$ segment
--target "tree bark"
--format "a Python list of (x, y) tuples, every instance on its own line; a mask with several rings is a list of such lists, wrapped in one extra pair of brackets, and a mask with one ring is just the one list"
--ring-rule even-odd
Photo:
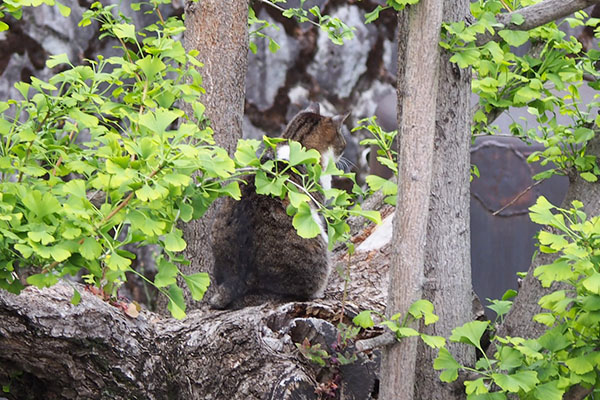
[[(389, 246), (357, 253), (351, 259), (350, 280), (343, 314), (340, 300), (343, 296), (344, 280), (335, 273), (330, 280), (325, 299), (304, 303), (268, 303), (238, 310), (212, 311), (205, 308), (191, 312), (185, 320), (178, 321), (143, 310), (137, 318), (127, 317), (120, 308), (114, 307), (80, 286), (76, 286), (81, 295), (81, 302), (76, 307), (70, 303), (74, 288), (62, 282), (43, 291), (30, 286), (17, 296), (0, 290), (0, 384), (9, 388), (8, 399), (40, 398), (47, 399), (167, 399), (316, 399), (327, 390), (344, 399), (362, 400), (371, 398), (376, 385), (379, 360), (378, 351), (359, 352), (357, 361), (348, 365), (327, 364), (323, 368), (300, 355), (295, 344), (307, 339), (312, 346), (318, 344), (332, 356), (338, 351), (348, 351), (347, 355), (355, 353), (353, 342), (340, 346), (339, 337), (335, 328), (342, 314), (345, 324), (360, 310), (365, 308), (383, 312), (389, 255)], [(333, 258), (336, 264), (347, 265), (347, 255), (342, 253)], [(370, 337), (379, 331), (371, 331), (360, 337)]]
[[(398, 61), (405, 64), (404, 76), (398, 78), (399, 130), (399, 147), (398, 206), (394, 221), (394, 246), (386, 312), (389, 316), (399, 311), (405, 313), (414, 301), (421, 298), (424, 281), (424, 269), (427, 225), (430, 202), (433, 162), (433, 150), (435, 131), (435, 115), (438, 75), (439, 39), (443, 5), (442, 0), (423, 0), (408, 10), (408, 31), (405, 58)], [(381, 395), (382, 399), (414, 398), (415, 371), (417, 355), (417, 338), (408, 338), (383, 350)]]
[[(422, 296), (433, 303), (439, 319), (435, 324), (428, 326), (422, 324), (420, 331), (430, 335), (438, 335), (448, 338), (454, 328), (472, 320), (472, 293), (470, 251), (470, 145), (471, 135), (469, 110), (471, 69), (462, 70), (448, 60), (453, 55), (442, 51), (439, 70), (433, 174), (427, 230), (425, 261), (425, 282)], [(464, 388), (442, 383), (439, 379), (439, 372), (433, 369), (433, 361), (437, 356), (437, 350), (419, 342), (415, 399), (456, 399), (465, 397)], [(469, 0), (444, 0), (444, 21), (463, 21), (469, 13)], [(462, 365), (474, 365), (475, 353), (469, 346), (448, 342), (448, 349)]]
[[(210, 121), (210, 126), (213, 130), (216, 144), (226, 149), (232, 156), (237, 143), (242, 136), (242, 124), (244, 111), (245, 83), (247, 69), (248, 35), (247, 25), (248, 17), (248, 0), (240, 0), (223, 2), (219, 0), (204, 0), (196, 3), (188, 1), (185, 8), (185, 21), (186, 27), (184, 44), (186, 51), (195, 50), (199, 51), (198, 60), (205, 64), (200, 72), (203, 77), (203, 86), (207, 93), (201, 99), (206, 108), (206, 115)], [(216, 205), (215, 203), (201, 219), (182, 226), (184, 237), (188, 245), (184, 255), (191, 261), (190, 265), (181, 267), (182, 272), (189, 274), (204, 271), (211, 273), (213, 262), (210, 233)], [(185, 290), (186, 303), (193, 308), (198, 307), (192, 300), (189, 291)], [(158, 308), (165, 310), (164, 306)]]

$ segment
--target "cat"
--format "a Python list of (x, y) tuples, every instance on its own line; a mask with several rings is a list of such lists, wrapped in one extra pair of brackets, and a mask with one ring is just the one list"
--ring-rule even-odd
[[(292, 224), (292, 217), (286, 214), (287, 200), (257, 194), (253, 177), (248, 177), (240, 187), (242, 195), (239, 201), (226, 197), (218, 211), (212, 227), (212, 247), (213, 251), (215, 290), (208, 303), (214, 308), (221, 309), (238, 306), (247, 294), (270, 299), (308, 300), (322, 296), (331, 270), (327, 244), (326, 224), (315, 210), (313, 216), (321, 231), (317, 237), (310, 239), (300, 238)], [(324, 117), (320, 115), (319, 105), (314, 103), (293, 118), (282, 134), (283, 138), (300, 142), (305, 148), (317, 150), (321, 155), (321, 164), (324, 170), (328, 163), (339, 161), (346, 144), (341, 129), (345, 116)], [(289, 145), (282, 141), (277, 148), (277, 159), (289, 159)], [(321, 186), (325, 189), (331, 188), (331, 177), (323, 174), (320, 179)], [(318, 193), (313, 193), (314, 200), (322, 202), (324, 198)], [(314, 203), (310, 208), (315, 209)]]

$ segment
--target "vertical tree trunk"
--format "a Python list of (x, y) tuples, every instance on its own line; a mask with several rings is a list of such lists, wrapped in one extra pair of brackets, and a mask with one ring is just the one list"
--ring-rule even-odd
[[(395, 248), (391, 264), (387, 309), (388, 316), (397, 312), (406, 312), (411, 303), (421, 297), (423, 288), (426, 239), (432, 177), (435, 128), (439, 49), (439, 29), (442, 18), (442, 0), (423, 0), (408, 10), (408, 31), (405, 57), (398, 62), (405, 65), (404, 76), (398, 78), (399, 132), (399, 178), (398, 205), (394, 222)], [(382, 381), (381, 390), (381, 399), (414, 399), (415, 372), (417, 355), (417, 342), (414, 337), (384, 349), (381, 370)]]
[[(242, 127), (245, 93), (245, 81), (247, 69), (248, 37), (248, 0), (225, 1), (217, 0), (203, 0), (195, 3), (187, 2), (185, 12), (185, 20), (186, 28), (184, 45), (187, 51), (199, 50), (198, 60), (204, 63), (201, 72), (206, 93), (201, 99), (206, 108), (206, 114), (209, 119), (217, 145), (224, 147), (232, 155), (238, 139), (242, 137)], [(212, 272), (212, 258), (210, 233), (215, 204), (202, 219), (182, 226), (188, 247), (185, 252), (191, 264), (182, 268), (185, 273), (204, 271)], [(186, 300), (189, 306), (191, 299), (186, 290)]]
[[(440, 319), (433, 325), (420, 327), (427, 334), (449, 337), (452, 329), (472, 320), (472, 290), (470, 256), (470, 207), (469, 186), (470, 164), (470, 86), (471, 74), (470, 69), (462, 70), (448, 60), (452, 55), (442, 50), (439, 71), (433, 175), (425, 252), (425, 282), (422, 296), (434, 304), (436, 313)], [(464, 392), (452, 393), (453, 386), (441, 383), (438, 371), (433, 370), (433, 362), (438, 352), (419, 341), (415, 399), (437, 399), (464, 398)], [(464, 21), (469, 12), (469, 0), (444, 0), (444, 21)], [(466, 345), (449, 343), (448, 348), (462, 365), (473, 365), (475, 353)]]

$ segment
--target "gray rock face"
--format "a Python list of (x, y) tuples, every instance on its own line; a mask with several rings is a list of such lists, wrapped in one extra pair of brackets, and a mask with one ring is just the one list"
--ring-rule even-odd
[(355, 38), (346, 42), (343, 46), (336, 45), (331, 42), (326, 32), (320, 29), (317, 41), (318, 50), (313, 61), (308, 67), (308, 71), (317, 81), (321, 87), (329, 93), (340, 98), (346, 98), (350, 96), (361, 75), (367, 71), (367, 62), (369, 53), (377, 40), (376, 29), (373, 25), (364, 25), (364, 13), (355, 6), (345, 5), (337, 9), (332, 15), (343, 21), (349, 26), (355, 27)]
[(293, 66), (298, 55), (299, 49), (296, 38), (286, 35), (283, 25), (275, 21), (262, 9), (258, 16), (259, 19), (265, 20), (279, 28), (278, 30), (270, 28), (263, 31), (280, 45), (280, 49), (273, 53), (269, 48), (269, 40), (261, 38), (251, 38), (257, 46), (257, 53), (255, 54), (249, 51), (248, 70), (246, 80), (246, 96), (247, 100), (255, 105), (260, 111), (264, 111), (272, 107), (277, 93), (279, 89), (285, 86), (286, 77), (288, 69)]

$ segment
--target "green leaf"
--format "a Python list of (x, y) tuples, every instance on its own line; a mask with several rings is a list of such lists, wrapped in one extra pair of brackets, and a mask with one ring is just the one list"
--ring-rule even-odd
[(533, 222), (543, 225), (547, 225), (554, 221), (555, 217), (551, 211), (554, 207), (544, 196), (539, 196), (534, 205), (529, 208), (530, 212), (530, 217)]
[(135, 26), (131, 24), (121, 23), (123, 24), (117, 24), (113, 25), (113, 31), (116, 37), (121, 39), (125, 39), (127, 38), (136, 40)]
[(515, 393), (522, 389), (522, 390), (526, 392), (534, 388), (539, 381), (537, 377), (537, 373), (534, 371), (521, 371), (514, 374), (509, 375), (499, 374), (494, 373), (491, 375), (494, 382), (504, 390), (506, 391)]
[(63, 16), (64, 17), (69, 17), (71, 10), (70, 8), (64, 5), (59, 2), (56, 2), (57, 7), (58, 5), (59, 11)]
[(562, 400), (563, 398), (564, 390), (558, 389), (559, 381), (555, 380), (547, 383), (542, 384), (536, 387), (534, 391), (534, 395), (536, 399), (541, 400)]
[(51, 55), (47, 61), (46, 62), (46, 66), (49, 68), (53, 68), (58, 65), (63, 64), (69, 64), (70, 66), (70, 62), (66, 53), (62, 53), (62, 54), (55, 55)]
[(169, 289), (169, 302), (167, 307), (173, 317), (179, 320), (185, 318), (186, 314), (185, 311), (186, 307), (185, 302), (183, 295), (183, 290), (176, 285), (171, 285)]
[(166, 182), (172, 185), (177, 187), (184, 186), (188, 186), (190, 183), (192, 179), (190, 176), (179, 173), (172, 173), (165, 175), (163, 178)]
[(512, 13), (511, 15), (510, 22), (515, 25), (521, 25), (525, 20), (523, 16), (521, 14), (517, 13)]
[(372, 11), (365, 14), (365, 19), (364, 24), (368, 24), (378, 19), (379, 18), (379, 14), (381, 11), (386, 9), (387, 7), (385, 8), (380, 5), (376, 5), (378, 6)]
[(582, 178), (588, 182), (595, 182), (598, 180), (597, 176), (590, 172), (583, 172), (580, 174), (581, 178)]
[(188, 275), (182, 275), (191, 293), (194, 300), (198, 301), (202, 300), (203, 297), (210, 284), (210, 279), (208, 274), (204, 272)]
[(449, 351), (445, 348), (440, 348), (438, 356), (434, 361), (433, 366), (435, 370), (444, 370), (440, 375), (440, 380), (447, 383), (452, 382), (458, 378), (458, 370), (461, 366), (453, 357)]
[(481, 338), (489, 325), (489, 321), (472, 321), (463, 325), (452, 330), (452, 335), (450, 336), (450, 340), (456, 342), (471, 344), (476, 347), (480, 349), (481, 348), (480, 343)]
[(314, 149), (307, 150), (302, 147), (300, 143), (293, 141), (289, 141), (289, 165), (294, 166), (300, 164), (312, 163), (316, 163), (320, 160), (320, 155), (318, 151)]
[(252, 166), (256, 166), (260, 165), (260, 161), (256, 154), (260, 146), (261, 142), (257, 140), (249, 139), (242, 139), (238, 141), (238, 142), (235, 154), (234, 155), (236, 161), (241, 167)]
[(429, 325), (436, 322), (440, 318), (434, 314), (434, 306), (430, 301), (421, 299), (414, 302), (409, 308), (408, 313), (417, 319), (424, 317), (425, 325)]
[(256, 193), (261, 194), (267, 195), (280, 196), (284, 193), (284, 189), (285, 177), (279, 177), (272, 179), (274, 180), (269, 179), (264, 171), (257, 171), (255, 178)]
[(522, 353), (509, 346), (501, 346), (495, 357), (500, 361), (499, 365), (502, 370), (508, 370), (519, 367), (523, 364), (523, 357)]
[(74, 305), (78, 305), (80, 303), (81, 299), (81, 295), (74, 287), (73, 291), (73, 295), (70, 302)]
[(288, 190), (288, 195), (290, 202), (290, 203), (295, 209), (299, 208), (301, 203), (305, 203), (310, 202), (310, 200), (309, 196), (303, 193), (300, 193), (293, 190)]
[(465, 391), (468, 395), (475, 394), (484, 394), (488, 393), (488, 389), (486, 385), (485, 379), (482, 377), (474, 381), (465, 381)]
[(182, 236), (182, 231), (179, 229), (175, 229), (167, 235), (165, 235), (164, 239), (165, 249), (169, 251), (179, 252), (184, 250), (187, 245), (185, 241)]
[(179, 117), (183, 116), (183, 112), (179, 110), (176, 111), (162, 108), (158, 108), (155, 112), (149, 111), (142, 115), (139, 119), (139, 124), (147, 128), (151, 131), (157, 133), (161, 133), (165, 132), (169, 125), (175, 121)]
[(164, 63), (160, 59), (150, 56), (152, 55), (148, 55), (141, 60), (136, 61), (136, 63), (144, 73), (148, 80), (150, 81), (154, 80), (155, 75), (163, 71), (166, 67)]
[(445, 338), (440, 336), (433, 336), (424, 334), (420, 334), (421, 338), (425, 344), (426, 344), (432, 348), (436, 348), (440, 349), (445, 346), (446, 342)]
[(85, 258), (89, 260), (94, 260), (99, 258), (102, 252), (102, 247), (95, 238), (87, 237), (84, 241), (79, 248), (79, 253)]
[(557, 327), (552, 329), (548, 329), (543, 335), (538, 338), (538, 343), (544, 348), (554, 353), (556, 353), (566, 348), (570, 345), (570, 342), (564, 335), (561, 331), (562, 329), (561, 327)]
[(582, 285), (589, 291), (595, 294), (600, 294), (600, 273), (594, 271), (592, 275), (589, 277), (581, 281)]
[(231, 197), (236, 200), (240, 200), (241, 198), (241, 193), (238, 182), (233, 181), (220, 189), (221, 193), (225, 194)]
[(1, 32), (5, 31), (9, 29), (9, 24), (8, 26), (5, 22), (1, 21), (0, 22), (0, 32)]
[(580, 356), (578, 357), (572, 358), (565, 361), (565, 363), (570, 370), (579, 375), (585, 374), (593, 370), (595, 366), (590, 357), (584, 356)]
[(356, 206), (349, 210), (348, 209), (349, 214), (363, 217), (378, 225), (381, 224), (381, 216), (379, 212), (374, 210), (364, 210), (359, 206), (361, 205), (356, 205)]
[(481, 56), (480, 51), (472, 48), (467, 49), (458, 51), (450, 58), (450, 61), (455, 63), (461, 68), (466, 68), (470, 66), (477, 65), (479, 62)]
[(357, 315), (352, 320), (355, 325), (359, 326), (364, 329), (370, 328), (374, 326), (374, 322), (371, 316), (371, 311), (367, 310), (363, 311), (362, 311)]
[(58, 276), (50, 273), (42, 273), (38, 274), (30, 275), (26, 280), (29, 284), (41, 289), (43, 288), (52, 286), (58, 282)]
[(44, 245), (46, 245), (50, 243), (55, 241), (55, 238), (47, 232), (45, 231), (31, 231), (27, 233), (27, 235), (30, 239), (36, 242), (38, 242)]
[(68, 250), (60, 246), (54, 246), (50, 248), (50, 254), (52, 258), (56, 261), (61, 262), (65, 260), (71, 256), (71, 252)]
[(541, 91), (533, 89), (527, 86), (520, 89), (514, 94), (513, 101), (516, 103), (527, 103), (535, 99), (539, 99), (541, 96)]
[[(297, 210), (298, 210), (294, 216), (292, 222), (293, 226), (297, 231), (298, 235), (304, 238), (313, 238), (321, 233), (321, 229), (319, 225), (315, 220), (316, 216), (313, 216), (313, 210), (311, 208), (307, 203), (301, 203)], [(316, 211), (314, 211), (315, 215), (317, 215)]]
[(176, 284), (176, 278), (179, 272), (179, 271), (176, 265), (168, 261), (161, 257), (157, 265), (158, 272), (155, 276), (154, 281), (155, 286), (159, 288), (169, 286)]
[(501, 37), (511, 46), (518, 47), (522, 45), (528, 41), (529, 37), (529, 33), (525, 31), (500, 30), (498, 33), (500, 37)]
[(131, 260), (120, 255), (113, 251), (105, 257), (105, 263), (111, 270), (116, 271), (125, 271), (131, 265)]

